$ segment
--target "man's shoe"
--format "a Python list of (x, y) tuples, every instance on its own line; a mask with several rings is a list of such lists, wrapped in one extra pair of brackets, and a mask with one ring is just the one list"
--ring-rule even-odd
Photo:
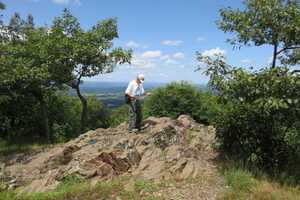
[(136, 133), (140, 130), (138, 129), (131, 129), (130, 128), (129, 133)]

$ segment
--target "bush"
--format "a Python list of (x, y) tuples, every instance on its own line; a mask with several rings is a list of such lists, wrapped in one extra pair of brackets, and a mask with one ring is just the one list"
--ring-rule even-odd
[(212, 61), (205, 57), (208, 65), (207, 74), (210, 75), (210, 85), (218, 94), (221, 100), (227, 108), (215, 118), (215, 126), (217, 130), (217, 138), (220, 150), (230, 156), (234, 155), (235, 158), (242, 161), (250, 166), (256, 166), (269, 172), (276, 176), (284, 172), (286, 176), (295, 175), (300, 177), (298, 172), (300, 157), (300, 107), (299, 103), (300, 95), (300, 80), (298, 75), (294, 75), (286, 67), (279, 67), (272, 69), (266, 69), (256, 72), (249, 72), (240, 68), (232, 68), (224, 63), (222, 59)]
[(299, 127), (300, 121), (300, 107), (298, 101), (300, 97), (300, 80), (295, 76), (291, 75), (286, 68), (275, 68), (277, 69), (264, 70), (260, 72), (252, 74), (242, 72), (235, 75), (232, 80), (227, 83), (230, 90), (224, 91), (230, 103), (234, 105), (226, 112), (219, 116), (216, 122), (218, 133), (217, 137), (222, 144), (222, 148), (228, 152), (234, 152), (245, 159), (246, 161), (268, 170), (285, 168), (287, 163), (296, 164), (300, 157), (300, 131)]
[[(69, 139), (76, 137), (80, 134), (80, 128), (81, 104), (80, 100), (76, 97), (65, 95), (60, 94), (53, 97), (52, 96), (51, 103), (49, 106), (49, 112), (51, 128), (51, 134), (53, 138), (56, 142), (63, 142)], [(88, 106), (88, 117), (86, 125), (87, 130), (99, 128), (107, 128), (109, 125), (109, 110), (103, 105), (101, 101), (94, 96), (90, 96), (87, 98)]]
[(110, 119), (110, 125), (111, 127), (115, 127), (122, 123), (127, 121), (129, 117), (129, 109), (127, 105), (123, 105), (119, 107), (111, 110)]
[(211, 120), (216, 114), (219, 109), (217, 102), (217, 97), (210, 95), (212, 94), (202, 92), (197, 88), (185, 82), (177, 83), (175, 82), (163, 87), (153, 90), (152, 95), (145, 99), (144, 112), (146, 117), (151, 116), (163, 117), (164, 116), (175, 118), (182, 114), (186, 114), (192, 116), (196, 121), (201, 122), (207, 122)]
[[(33, 139), (37, 138), (42, 134), (40, 130), (42, 130), (41, 120), (39, 109), (39, 105), (35, 98), (31, 96), (21, 95), (13, 95), (6, 100), (8, 101), (0, 101), (0, 137), (4, 139), (9, 142), (14, 141), (17, 137), (19, 141), (26, 142)], [(2, 97), (0, 95), (0, 100)]]
[(90, 96), (87, 98), (88, 102), (88, 117), (86, 129), (88, 130), (92, 129), (101, 128), (108, 128), (110, 125), (110, 110), (99, 100), (94, 96)]

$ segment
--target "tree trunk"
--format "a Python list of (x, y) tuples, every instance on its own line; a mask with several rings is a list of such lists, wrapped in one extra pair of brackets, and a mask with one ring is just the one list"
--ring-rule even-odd
[(87, 102), (86, 98), (82, 95), (80, 89), (79, 84), (77, 84), (75, 88), (78, 96), (79, 97), (82, 104), (82, 108), (80, 124), (80, 133), (83, 133), (86, 125), (86, 121), (88, 116), (88, 111)]
[(42, 98), (42, 94), (39, 100), (40, 102), (41, 116), (42, 114), (42, 121), (44, 132), (46, 139), (46, 140), (49, 144), (51, 141), (50, 137), (49, 124), (48, 114), (46, 102), (45, 103), (43, 96)]
[(277, 52), (277, 46), (279, 45), (275, 44), (274, 45), (273, 57), (272, 64), (272, 68), (275, 68), (276, 66)]

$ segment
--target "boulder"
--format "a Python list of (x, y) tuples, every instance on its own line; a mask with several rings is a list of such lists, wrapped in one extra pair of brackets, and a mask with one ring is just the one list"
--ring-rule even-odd
[[(35, 191), (44, 191), (55, 188), (63, 179), (69, 176), (79, 176), (92, 182), (111, 179), (116, 176), (131, 176), (133, 179), (138, 178), (157, 181), (163, 179), (171, 179), (175, 177), (180, 179), (193, 178), (200, 176), (210, 171), (212, 161), (216, 155), (210, 145), (214, 142), (214, 129), (197, 123), (190, 117), (186, 115), (181, 115), (176, 120), (165, 117), (159, 118), (151, 117), (145, 120), (143, 130), (137, 134), (128, 133), (127, 124), (122, 124), (116, 128), (100, 129), (92, 130), (65, 144), (54, 147), (46, 151), (42, 151), (29, 158), (30, 162), (24, 162), (5, 167), (11, 177), (17, 177), (17, 181), (14, 187), (20, 187), (22, 191), (30, 192)], [(0, 167), (0, 179), (1, 177), (1, 165)], [(18, 180), (27, 180), (22, 182)], [(29, 185), (21, 185), (26, 183)]]
[(190, 116), (186, 115), (180, 115), (177, 119), (178, 122), (185, 128), (191, 128), (192, 126), (195, 122)]

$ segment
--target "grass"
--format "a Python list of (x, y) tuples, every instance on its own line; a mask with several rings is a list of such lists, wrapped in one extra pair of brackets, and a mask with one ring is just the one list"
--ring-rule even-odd
[(75, 176), (66, 178), (62, 183), (61, 182), (55, 190), (47, 192), (42, 193), (26, 194), (17, 194), (16, 192), (10, 191), (0, 193), (0, 200), (97, 200), (116, 200), (120, 199), (125, 200), (164, 200), (161, 198), (155, 197), (154, 193), (158, 190), (157, 186), (150, 182), (143, 181), (139, 180), (134, 183), (132, 190), (126, 190), (125, 186), (129, 179), (124, 178), (120, 178), (110, 181), (104, 182), (100, 182), (93, 186), (89, 183)]
[(28, 153), (42, 149), (46, 147), (50, 146), (52, 145), (39, 143), (35, 144), (29, 143), (27, 145), (26, 143), (22, 144), (10, 144), (5, 141), (0, 139), (0, 156), (9, 156), (13, 154), (22, 153)]
[(300, 200), (300, 186), (292, 186), (284, 184), (280, 184), (277, 182), (269, 179), (262, 175), (258, 176), (255, 176), (248, 170), (236, 167), (231, 168), (223, 169), (223, 173), (226, 183), (229, 188), (222, 194), (219, 195), (218, 200)]

